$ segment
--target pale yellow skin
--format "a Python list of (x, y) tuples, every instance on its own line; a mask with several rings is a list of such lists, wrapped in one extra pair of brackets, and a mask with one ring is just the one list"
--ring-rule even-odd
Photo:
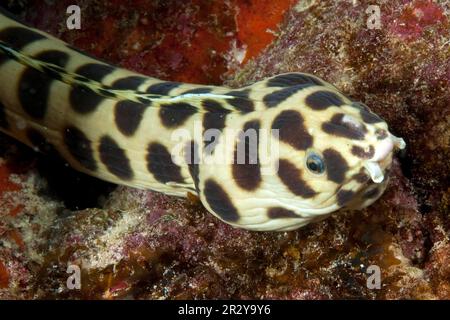
[[(77, 68), (90, 63), (103, 64), (99, 61), (73, 50), (63, 42), (45, 33), (26, 27), (4, 15), (0, 15), (0, 40), (5, 48), (10, 45), (2, 39), (1, 32), (12, 27), (23, 28), (43, 37), (10, 52), (16, 58), (0, 63), (0, 72), (2, 83), (0, 87), (0, 101), (4, 106), (4, 113), (9, 127), (0, 130), (35, 149), (26, 132), (31, 128), (37, 130), (73, 168), (104, 180), (133, 187), (153, 190), (176, 196), (186, 196), (188, 192), (198, 195), (207, 210), (226, 222), (238, 227), (254, 230), (291, 230), (320, 219), (342, 207), (336, 196), (338, 190), (352, 190), (353, 196), (344, 206), (351, 208), (361, 208), (371, 204), (380, 196), (386, 187), (387, 177), (375, 183), (367, 179), (363, 183), (353, 177), (364, 172), (374, 180), (374, 172), (367, 172), (367, 162), (376, 163), (382, 174), (391, 165), (394, 146), (403, 147), (404, 143), (390, 134), (386, 123), (382, 121), (370, 124), (364, 122), (359, 109), (333, 86), (311, 75), (305, 75), (317, 83), (293, 94), (273, 108), (268, 108), (264, 100), (265, 95), (283, 88), (268, 87), (269, 78), (241, 89), (232, 89), (224, 87), (187, 84), (178, 85), (164, 95), (152, 95), (150, 105), (144, 111), (135, 131), (127, 136), (117, 126), (114, 108), (119, 100), (137, 101), (146, 95), (147, 88), (162, 81), (119, 68), (115, 68), (99, 81), (89, 80), (85, 85), (101, 95), (100, 89), (112, 86), (117, 80), (133, 76), (146, 77), (139, 86), (131, 90), (113, 90), (114, 97), (104, 96), (100, 104), (91, 112), (82, 114), (70, 107), (70, 93), (74, 85), (84, 82), (76, 79)], [(187, 144), (197, 135), (206, 114), (212, 112), (204, 107), (204, 100), (213, 100), (227, 110), (222, 133), (212, 155), (207, 155), (199, 165), (198, 172), (199, 186), (197, 191), (187, 163), (180, 162), (180, 172), (183, 181), (161, 183), (147, 167), (147, 146), (152, 142), (157, 142), (171, 151), (181, 149), (180, 160), (184, 158), (182, 146)], [(38, 119), (26, 112), (19, 99), (18, 92), (21, 76), (27, 68), (43, 71), (49, 64), (32, 58), (48, 49), (63, 52), (69, 57), (60, 80), (51, 81), (45, 115)], [(237, 136), (247, 122), (256, 120), (260, 123), (259, 154), (262, 158), (264, 144), (279, 146), (264, 165), (260, 183), (256, 189), (250, 190), (241, 187), (236, 183), (231, 166), (234, 155), (233, 151)], [(315, 141), (308, 150), (300, 150), (274, 136), (270, 130), (275, 119), (283, 110), (294, 110), (303, 116), (303, 125)], [(317, 174), (306, 168), (306, 157), (311, 151), (319, 155), (327, 149), (337, 150), (348, 165), (343, 181), (338, 183), (330, 180), (327, 173)], [(129, 179), (122, 179), (110, 171), (102, 160), (99, 151), (100, 139), (106, 135), (110, 137), (120, 146), (129, 162), (133, 177)], [(68, 125), (79, 128), (91, 143), (93, 159), (98, 167), (94, 170), (90, 170), (81, 164), (71, 153), (64, 142), (63, 133)], [(338, 113), (343, 113), (354, 123), (363, 123), (367, 130), (363, 140), (355, 140), (325, 132), (322, 125)], [(207, 180), (214, 180), (228, 196), (238, 214), (238, 219), (230, 221), (213, 209), (203, 191)], [(299, 169), (299, 177), (315, 191), (314, 197), (303, 197), (295, 194), (280, 179), (277, 170), (280, 159), (287, 159)], [(196, 111), (178, 127), (167, 127), (161, 123), (160, 106), (175, 103), (189, 103)], [(339, 96), (344, 104), (340, 106), (331, 106), (323, 110), (315, 110), (305, 106), (305, 98), (317, 91), (329, 91)], [(253, 110), (244, 114), (230, 103), (232, 91), (240, 90), (248, 93), (246, 99), (252, 100)], [(288, 210), (299, 216), (271, 218), (268, 214), (268, 207)], [(375, 151), (371, 158), (362, 158), (351, 152), (355, 145), (366, 151), (372, 146)], [(373, 188), (378, 188), (377, 196), (367, 199), (361, 197)], [(209, 88), (210, 92), (197, 94), (185, 94), (188, 90)], [(382, 143), (377, 135), (382, 129), (388, 137)], [(215, 164), (207, 165), (212, 159)]]

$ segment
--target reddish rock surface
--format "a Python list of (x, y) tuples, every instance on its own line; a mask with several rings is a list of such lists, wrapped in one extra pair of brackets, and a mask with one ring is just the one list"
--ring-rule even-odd
[[(0, 136), (0, 298), (90, 298), (101, 299), (134, 298), (142, 299), (217, 298), (327, 299), (346, 298), (385, 299), (450, 299), (449, 140), (450, 123), (449, 5), (444, 1), (390, 1), (380, 5), (381, 29), (369, 29), (366, 24), (369, 14), (365, 11), (372, 1), (276, 1), (231, 1), (224, 3), (194, 0), (175, 6), (175, 1), (110, 1), (80, 0), (84, 16), (82, 31), (70, 32), (64, 28), (64, 12), (70, 1), (47, 2), (29, 1), (26, 11), (19, 4), (11, 7), (30, 23), (106, 60), (156, 77), (187, 82), (220, 83), (227, 76), (229, 85), (238, 86), (281, 72), (300, 71), (313, 73), (331, 82), (352, 98), (363, 101), (388, 121), (393, 133), (406, 139), (409, 148), (394, 163), (389, 187), (381, 199), (363, 212), (340, 212), (321, 222), (287, 233), (258, 233), (235, 229), (218, 221), (194, 201), (120, 187), (111, 192), (112, 187), (55, 164), (45, 156), (38, 156), (4, 136)], [(71, 264), (81, 266), (81, 290), (68, 290), (66, 267)], [(382, 275), (381, 289), (368, 289), (366, 269), (371, 265), (379, 265)]]

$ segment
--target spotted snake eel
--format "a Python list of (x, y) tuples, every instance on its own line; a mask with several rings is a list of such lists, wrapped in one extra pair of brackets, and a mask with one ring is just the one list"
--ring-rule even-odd
[(196, 195), (208, 211), (220, 219), (234, 226), (257, 231), (288, 231), (324, 218), (340, 208), (361, 209), (373, 203), (385, 190), (394, 150), (406, 147), (404, 141), (390, 133), (386, 122), (361, 103), (350, 100), (330, 84), (313, 75), (295, 72), (277, 75), (238, 89), (164, 81), (116, 67), (84, 54), (48, 34), (24, 25), (2, 10), (0, 20), (0, 130), (37, 150), (56, 153), (77, 170), (110, 182), (184, 197), (189, 193)]

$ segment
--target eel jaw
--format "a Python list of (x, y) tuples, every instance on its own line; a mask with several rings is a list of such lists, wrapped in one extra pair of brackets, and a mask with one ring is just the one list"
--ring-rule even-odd
[(384, 178), (384, 175), (382, 170), (378, 162), (372, 161), (368, 161), (364, 163), (364, 166), (367, 171), (373, 182), (378, 183), (379, 183), (383, 182)]

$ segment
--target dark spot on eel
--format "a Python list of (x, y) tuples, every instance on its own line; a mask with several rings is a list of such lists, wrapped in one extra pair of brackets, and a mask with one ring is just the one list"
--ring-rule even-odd
[(183, 183), (184, 180), (181, 174), (181, 168), (172, 161), (172, 158), (170, 153), (164, 145), (157, 143), (151, 143), (147, 149), (147, 154), (146, 158), (148, 171), (153, 174), (156, 180), (162, 183), (172, 182), (176, 182)]
[(99, 148), (99, 154), (101, 160), (108, 170), (110, 172), (114, 175), (123, 180), (131, 180), (133, 177), (133, 173), (130, 164), (130, 162), (126, 155), (125, 150), (120, 147), (115, 140), (108, 136), (104, 136), (100, 139)]
[(207, 202), (211, 208), (214, 213), (219, 217), (225, 221), (230, 222), (237, 222), (239, 219), (239, 215), (237, 210), (226, 192), (218, 183), (211, 179), (209, 179), (205, 182), (204, 191), (204, 195)]
[(345, 175), (349, 168), (346, 161), (339, 152), (333, 149), (326, 149), (323, 153), (326, 165), (327, 171), (327, 175), (328, 179), (338, 184), (344, 183)]
[(186, 120), (194, 114), (196, 113), (197, 109), (193, 106), (187, 103), (183, 102), (177, 102), (179, 103), (162, 104), (160, 105), (159, 116), (163, 125), (167, 128), (174, 128), (183, 125)]
[(284, 159), (280, 159), (279, 164), (279, 169), (278, 174), (283, 183), (287, 186), (290, 191), (296, 195), (300, 196), (304, 198), (310, 198), (316, 195), (316, 193), (303, 179), (301, 170), (299, 169), (293, 164), (288, 160)]
[(346, 138), (354, 140), (364, 140), (366, 130), (365, 126), (361, 126), (355, 125), (350, 122), (343, 120), (345, 115), (341, 113), (338, 113), (333, 116), (330, 121), (322, 123), (322, 128), (324, 132), (337, 136)]
[(182, 83), (174, 82), (160, 82), (162, 83), (157, 83), (152, 85), (147, 88), (146, 92), (152, 94), (165, 95), (169, 95), (170, 91), (175, 88), (179, 87)]
[(89, 170), (94, 171), (97, 169), (97, 165), (93, 155), (93, 150), (91, 144), (91, 142), (82, 131), (75, 127), (70, 126), (65, 128), (64, 132), (63, 141), (69, 152), (82, 166)]
[(192, 178), (196, 189), (198, 193), (199, 191), (199, 162), (200, 164), (199, 152), (198, 148), (199, 148), (198, 144), (194, 141), (191, 141), (187, 143), (185, 150), (185, 160), (188, 165), (189, 171)]
[(302, 218), (294, 212), (290, 210), (280, 207), (275, 207), (269, 209), (267, 214), (270, 219), (274, 219), (291, 218)]
[(340, 207), (342, 207), (346, 204), (353, 198), (355, 194), (353, 191), (349, 190), (339, 190), (337, 194), (337, 202)]
[(333, 106), (341, 107), (344, 103), (341, 97), (337, 94), (333, 92), (328, 91), (324, 91), (320, 90), (322, 91), (317, 91), (307, 96), (305, 100), (306, 105), (315, 110), (323, 110)]
[(351, 150), (352, 154), (362, 159), (370, 159), (374, 156), (375, 150), (373, 146), (371, 145), (369, 146), (369, 150), (367, 151), (364, 150), (364, 148), (357, 146), (353, 145)]
[(206, 149), (207, 146), (210, 154), (218, 142), (218, 136), (214, 135), (211, 136), (211, 141), (206, 140), (207, 136), (209, 140), (209, 135), (205, 133), (209, 130), (217, 130), (221, 132), (224, 129), (227, 115), (230, 111), (226, 109), (218, 102), (211, 99), (207, 99), (202, 102), (202, 106), (206, 112), (204, 113), (203, 120), (203, 134), (204, 140), (203, 142)]
[(298, 150), (305, 150), (311, 147), (313, 143), (313, 137), (308, 133), (306, 128), (303, 123), (304, 123), (303, 118), (299, 112), (291, 110), (285, 110), (280, 113), (274, 120), (272, 126), (272, 130), (278, 130), (280, 140), (290, 145)]
[(297, 85), (303, 85), (307, 84), (318, 85), (324, 85), (317, 79), (309, 75), (301, 73), (289, 73), (285, 74), (279, 75), (272, 78), (267, 81), (267, 87), (289, 87)]
[(243, 129), (239, 134), (235, 147), (234, 156), (234, 162), (232, 166), (232, 171), (233, 177), (237, 185), (242, 188), (249, 191), (254, 190), (258, 187), (262, 180), (259, 159), (259, 136), (260, 122), (256, 120), (246, 122)]
[(147, 107), (146, 105), (128, 100), (123, 100), (116, 103), (115, 108), (115, 122), (122, 134), (128, 136), (132, 136), (138, 128), (142, 120), (144, 112)]

